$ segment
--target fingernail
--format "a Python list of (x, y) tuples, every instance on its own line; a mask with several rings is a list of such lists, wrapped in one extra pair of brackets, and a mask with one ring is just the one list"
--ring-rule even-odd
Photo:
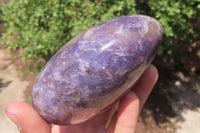
[(155, 76), (156, 74), (156, 79), (157, 79), (159, 75), (158, 76), (158, 71), (156, 67), (153, 65), (151, 63), (148, 69), (148, 72), (150, 70), (152, 76)]
[(16, 124), (17, 128), (21, 133), (22, 129), (22, 128), (15, 115), (7, 114), (8, 116), (13, 122), (14, 123)]
[(157, 68), (153, 65), (150, 65), (152, 71), (157, 74), (158, 72)]

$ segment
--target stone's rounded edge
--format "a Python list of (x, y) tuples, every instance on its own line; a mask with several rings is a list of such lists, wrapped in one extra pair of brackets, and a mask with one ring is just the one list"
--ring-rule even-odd
[[(107, 104), (101, 108), (97, 107), (92, 108), (92, 106), (96, 106), (97, 105), (94, 100), (94, 102), (90, 102), (86, 104), (82, 103), (78, 105), (78, 102), (71, 95), (71, 103), (70, 104), (65, 106), (62, 102), (56, 105), (51, 101), (56, 99), (50, 98), (49, 99), (48, 94), (57, 96), (58, 94), (54, 93), (54, 95), (51, 91), (53, 90), (47, 90), (48, 87), (44, 87), (45, 84), (41, 83), (46, 83), (47, 77), (46, 77), (48, 74), (54, 77), (54, 71), (52, 71), (60, 67), (56, 65), (60, 64), (58, 62), (57, 56), (61, 61), (59, 51), (52, 58), (47, 65), (49, 66), (45, 68), (44, 67), (43, 71), (39, 77), (38, 82), (41, 82), (39, 86), (44, 86), (38, 88), (41, 89), (39, 93), (44, 93), (39, 97), (48, 97), (48, 98), (36, 99), (36, 100), (40, 99), (40, 101), (36, 103), (32, 102), (33, 106), (40, 114), (40, 115), (50, 123), (58, 124), (61, 125), (65, 125), (78, 123), (86, 120), (90, 118), (100, 111), (102, 109), (108, 106)], [(93, 32), (98, 26), (102, 26), (107, 23), (111, 22), (125, 18), (126, 19), (134, 17), (142, 18), (142, 22), (146, 19), (150, 20), (154, 22), (155, 19), (149, 16), (143, 15), (131, 15), (127, 16), (124, 16), (113, 19), (102, 23), (90, 28), (71, 41), (67, 45), (62, 48), (61, 47), (62, 52), (69, 49), (76, 44), (76, 48), (78, 48), (78, 41), (84, 41), (80, 39), (91, 39), (92, 35), (95, 40), (96, 30), (93, 34)], [(146, 59), (145, 67), (141, 69), (141, 70), (137, 76), (138, 77), (130, 76), (136, 81), (145, 69), (147, 65), (151, 62), (157, 51), (159, 44), (156, 43), (156, 47), (151, 44), (153, 46), (149, 46), (148, 47), (147, 52), (151, 48), (155, 47), (153, 51), (154, 52), (149, 52), (148, 55), (145, 53), (148, 59)], [(70, 56), (73, 55), (75, 56), (72, 58), (66, 58), (68, 59), (72, 59), (72, 61), (67, 62), (69, 66), (72, 65), (73, 67), (73, 63), (70, 64), (70, 62), (74, 62), (79, 65), (83, 63), (78, 62), (77, 60), (82, 57), (80, 53), (85, 51), (81, 51), (74, 48), (72, 51), (76, 51), (76, 53), (72, 52)], [(73, 75), (75, 74), (72, 72), (76, 70), (71, 68), (68, 72), (69, 74), (68, 78)], [(121, 94), (122, 93), (126, 91), (120, 90), (115, 92), (118, 96), (120, 91)], [(98, 79), (94, 74), (92, 78), (89, 79)], [(86, 70), (87, 73), (92, 73), (90, 69)], [(105, 98), (104, 96), (103, 98), (99, 98), (96, 102), (101, 100)], [(120, 23), (123, 23), (130, 20), (125, 20), (127, 21), (120, 21)], [(131, 82), (128, 88), (133, 84), (135, 84), (130, 81)], [(115, 94), (114, 98), (110, 100), (116, 99), (116, 95)], [(141, 20), (137, 22), (142, 24)], [(144, 27), (140, 26), (139, 30)], [(85, 71), (84, 74), (82, 72), (81, 75), (85, 75)], [(76, 80), (72, 79), (72, 83)], [(81, 88), (80, 85), (75, 86)], [(70, 110), (66, 112), (66, 109), (70, 109)], [(157, 20), (155, 22), (160, 24)], [(107, 98), (110, 99), (109, 96), (108, 94)], [(95, 60), (98, 61), (99, 57)], [(98, 50), (101, 52), (102, 54), (102, 50)], [(51, 60), (55, 60), (52, 63)], [(81, 71), (77, 71), (78, 74)], [(117, 83), (117, 81), (116, 81), (112, 83)], [(85, 108), (82, 107), (84, 104)], [(144, 50), (146, 46), (144, 45)], [(119, 86), (115, 88), (120, 88)], [(90, 115), (85, 115), (87, 113)], [(82, 118), (81, 119), (81, 115), (82, 113)], [(102, 29), (102, 31), (104, 30), (106, 29)], [(43, 72), (48, 71), (45, 73)], [(124, 82), (128, 83), (127, 81)], [(58, 98), (62, 99), (61, 97)], [(157, 38), (160, 39), (160, 37)], [(33, 94), (32, 97), (34, 97)], [(84, 113), (85, 116), (83, 116)], [(107, 46), (106, 49), (108, 48)], [(98, 77), (98, 72), (97, 75)], [(36, 87), (37, 89), (37, 84)], [(92, 92), (87, 92), (90, 93)], [(88, 98), (91, 100), (89, 97)]]

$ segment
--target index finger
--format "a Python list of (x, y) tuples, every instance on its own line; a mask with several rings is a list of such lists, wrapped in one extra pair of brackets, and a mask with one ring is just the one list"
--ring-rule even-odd
[(149, 66), (146, 70), (142, 76), (139, 80), (137, 84), (134, 86), (133, 91), (135, 92), (139, 99), (140, 103), (140, 110), (141, 110), (143, 106), (151, 92), (158, 79), (158, 72), (157, 68), (153, 65), (149, 65)]

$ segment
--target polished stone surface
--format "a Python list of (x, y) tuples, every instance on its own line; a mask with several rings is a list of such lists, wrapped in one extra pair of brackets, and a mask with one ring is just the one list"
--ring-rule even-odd
[(56, 53), (46, 65), (40, 74), (34, 86), (32, 94), (32, 104), (42, 117), (50, 123), (59, 124), (73, 124), (82, 122), (90, 118), (101, 111), (115, 101), (133, 85), (141, 75), (149, 64), (155, 55), (161, 42), (162, 36), (162, 27), (158, 21), (150, 17), (142, 15), (133, 15), (129, 16), (125, 16), (113, 19), (94, 26), (76, 37), (69, 42)]

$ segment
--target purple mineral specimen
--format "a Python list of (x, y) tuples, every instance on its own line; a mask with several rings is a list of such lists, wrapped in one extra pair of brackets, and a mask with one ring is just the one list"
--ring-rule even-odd
[(158, 50), (162, 37), (162, 27), (158, 21), (148, 16), (140, 15), (132, 15), (128, 16), (122, 16), (99, 24), (87, 30), (70, 41), (57, 52), (46, 65), (40, 74), (34, 86), (32, 93), (32, 105), (37, 111), (47, 122), (61, 125), (76, 124), (87, 120), (100, 112), (122, 96), (132, 86), (133, 86), (138, 79), (152, 60)]

